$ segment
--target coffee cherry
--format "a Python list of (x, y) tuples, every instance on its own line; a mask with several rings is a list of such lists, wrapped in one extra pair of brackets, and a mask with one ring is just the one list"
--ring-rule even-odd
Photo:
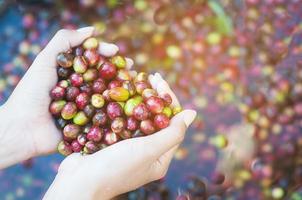
[(89, 69), (83, 74), (83, 78), (85, 82), (91, 82), (97, 79), (98, 75), (98, 71), (95, 69)]
[(82, 85), (83, 81), (84, 81), (82, 75), (75, 73), (73, 73), (70, 77), (71, 85), (77, 87), (81, 85)]
[(65, 94), (65, 89), (61, 87), (57, 86), (56, 86), (50, 91), (50, 95), (51, 99), (55, 100), (59, 100), (64, 98)]
[(178, 106), (174, 107), (172, 111), (173, 111), (173, 115), (175, 115), (181, 112), (182, 111), (182, 107), (181, 106)]
[(99, 93), (99, 94), (105, 91), (107, 87), (106, 88), (106, 84), (104, 80), (99, 78), (98, 80), (97, 78), (97, 80), (93, 82), (92, 88), (94, 93)]
[(80, 91), (83, 93), (85, 93), (89, 95), (89, 96), (92, 95), (93, 91), (91, 85), (88, 83), (83, 83), (80, 87)]
[(77, 140), (73, 140), (71, 144), (71, 145), (73, 152), (80, 152), (81, 151), (83, 147)]
[(137, 82), (147, 82), (148, 80), (148, 76), (145, 72), (142, 72), (138, 73), (134, 79), (135, 84)]
[(177, 196), (176, 199), (177, 200), (189, 200), (190, 199), (187, 195), (181, 194)]
[(88, 141), (85, 145), (83, 149), (83, 153), (86, 154), (91, 154), (96, 152), (100, 149), (99, 148), (93, 141)]
[(164, 108), (164, 104), (162, 100), (159, 97), (153, 96), (149, 97), (145, 102), (147, 107), (152, 113), (156, 114), (161, 113)]
[(148, 88), (151, 88), (149, 84), (146, 82), (140, 81), (142, 82), (135, 82), (135, 88), (137, 93), (141, 95), (144, 90)]
[(69, 101), (74, 101), (79, 94), (80, 94), (80, 90), (76, 87), (72, 86), (69, 86), (66, 90), (66, 99)]
[(60, 80), (62, 81), (58, 82), (57, 86), (61, 87), (65, 89), (69, 86), (69, 82), (66, 80)]
[(163, 111), (161, 112), (164, 114), (168, 117), (170, 118), (171, 117), (173, 113), (172, 114), (172, 109), (169, 107), (164, 107)]
[(89, 101), (89, 95), (86, 93), (81, 93), (76, 97), (75, 102), (78, 108), (82, 110), (82, 108), (83, 110), (85, 106), (88, 105)]
[(132, 134), (131, 131), (125, 129), (120, 132), (116, 134), (118, 134), (120, 138), (125, 139), (127, 139), (131, 138)]
[(77, 138), (78, 143), (83, 146), (86, 144), (87, 140), (87, 138), (85, 134), (79, 134)]
[(88, 118), (83, 111), (78, 112), (76, 115), (75, 115), (73, 119), (73, 123), (78, 125), (82, 126), (86, 124), (87, 124), (88, 120), (89, 120)]
[(109, 94), (110, 91), (107, 89), (102, 93), (102, 95), (105, 100), (105, 101), (110, 102), (108, 101), (112, 101)]
[(83, 110), (85, 114), (88, 118), (92, 118), (94, 116), (95, 112), (95, 107), (89, 104), (90, 105), (86, 105)]
[(124, 89), (128, 90), (130, 96), (132, 96), (136, 94), (136, 92), (134, 84), (130, 81), (123, 81), (122, 86)]
[(147, 119), (148, 120), (141, 121), (140, 125), (140, 129), (145, 135), (149, 135), (155, 132), (156, 131), (153, 123), (151, 120)]
[(225, 175), (219, 172), (215, 172), (211, 175), (210, 179), (213, 184), (222, 185), (225, 180)]
[(67, 121), (61, 118), (57, 118), (55, 121), (55, 124), (58, 129), (62, 129), (66, 126), (67, 122)]
[(119, 104), (115, 102), (110, 102), (107, 106), (107, 113), (108, 117), (112, 120), (117, 117), (121, 117), (123, 113), (122, 107)]
[(76, 56), (74, 59), (73, 64), (73, 68), (76, 73), (84, 74), (82, 73), (86, 72), (87, 68), (88, 68), (88, 64), (83, 56)]
[(116, 87), (109, 90), (109, 92), (110, 99), (111, 99), (115, 101), (120, 101), (122, 102), (128, 100), (129, 96), (129, 91), (122, 87)]
[(133, 109), (133, 115), (135, 118), (136, 119), (142, 121), (142, 120), (146, 120), (149, 116), (149, 111), (144, 103), (141, 103)]
[(57, 100), (59, 101), (55, 101), (50, 104), (49, 110), (52, 115), (59, 115), (61, 112), (66, 103), (66, 101), (62, 100)]
[(108, 118), (106, 114), (106, 113), (101, 110), (97, 111), (95, 115), (94, 115), (92, 119), (92, 123), (96, 126), (102, 126), (106, 124), (108, 120)]
[(125, 129), (126, 125), (126, 124), (125, 120), (121, 117), (118, 117), (114, 119), (111, 123), (111, 130), (116, 133), (120, 133), (121, 132)]
[(153, 89), (148, 88), (144, 90), (143, 89), (142, 96), (144, 100), (145, 100), (151, 97), (152, 96), (157, 96), (157, 92)]
[(89, 66), (92, 67), (90, 66), (94, 66), (98, 63), (99, 57), (99, 55), (97, 51), (96, 50), (88, 49), (89, 50), (85, 50), (83, 55), (86, 60), (87, 61)]
[(102, 108), (104, 106), (105, 102), (105, 101), (102, 95), (100, 94), (93, 94), (91, 98), (91, 104), (96, 108)]
[(58, 64), (62, 67), (67, 68), (71, 67), (73, 63), (73, 55), (68, 53), (59, 53), (57, 56), (56, 60)]
[(155, 115), (154, 119), (154, 123), (155, 127), (157, 127), (159, 129), (163, 129), (169, 126), (169, 117), (168, 117), (164, 114), (159, 114)]
[(165, 105), (168, 106), (172, 103), (172, 96), (171, 98), (170, 94), (166, 93), (162, 94), (159, 96), (162, 100), (163, 100)]
[(92, 126), (87, 134), (87, 139), (91, 141), (98, 142), (100, 142), (102, 138), (103, 134), (102, 129), (98, 128), (100, 127), (94, 126), (93, 127)]
[(117, 142), (118, 140), (118, 135), (115, 133), (111, 131), (107, 131), (104, 136), (104, 143), (108, 145), (111, 145)]
[(106, 62), (104, 63), (103, 63), (99, 70), (99, 73), (100, 77), (106, 80), (108, 80), (113, 79), (116, 75), (117, 73), (116, 68), (112, 63)]
[(126, 103), (124, 107), (124, 111), (127, 116), (132, 116), (133, 114), (133, 112), (134, 108), (140, 104), (142, 100), (138, 98), (132, 98), (130, 99), (126, 102)]
[(96, 38), (91, 37), (91, 38), (86, 39), (83, 44), (84, 45), (82, 45), (84, 49), (97, 49), (98, 45), (98, 42)]
[(108, 85), (108, 89), (116, 88), (117, 87), (121, 87), (122, 86), (122, 82), (118, 80), (114, 80), (110, 81), (110, 83)]
[(111, 58), (111, 61), (118, 69), (122, 69), (126, 67), (126, 61), (124, 57), (120, 56), (115, 56)]
[(61, 115), (63, 119), (67, 120), (71, 119), (76, 115), (77, 111), (77, 107), (75, 103), (69, 102), (67, 103), (66, 103), (61, 112)]
[(63, 155), (66, 156), (70, 155), (73, 151), (71, 146), (68, 142), (64, 141), (62, 141), (58, 144), (57, 148), (58, 152)]
[(135, 99), (137, 101), (142, 102), (143, 100), (143, 99), (140, 95), (136, 95), (132, 98)]
[(131, 131), (134, 131), (138, 129), (138, 121), (133, 117), (128, 117), (126, 123), (126, 128)]
[(131, 80), (131, 76), (128, 70), (124, 70), (120, 69), (122, 70), (118, 70), (116, 78), (118, 79), (116, 80), (125, 81), (129, 81)]
[(67, 79), (71, 73), (71, 70), (67, 68), (60, 67), (58, 68), (57, 69), (57, 74), (60, 80), (61, 79)]
[(76, 139), (81, 130), (81, 129), (78, 125), (74, 124), (69, 124), (65, 126), (63, 130), (63, 133), (66, 138), (72, 139)]

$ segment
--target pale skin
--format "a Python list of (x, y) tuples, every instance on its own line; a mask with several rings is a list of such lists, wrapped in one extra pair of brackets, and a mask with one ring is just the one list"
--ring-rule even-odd
[[(150, 182), (161, 178), (165, 176), (174, 153), (184, 137), (187, 128), (194, 120), (196, 112), (192, 110), (184, 110), (171, 120), (169, 127), (149, 136), (124, 140), (91, 155), (83, 156), (78, 153), (73, 154), (64, 159), (59, 168), (57, 175), (44, 197), (45, 200), (66, 199), (110, 199), (118, 195), (135, 189)], [(80, 44), (87, 38), (94, 35), (94, 27), (87, 27), (77, 30), (60, 30), (37, 57), (8, 100), (0, 109), (1, 124), (0, 129), (0, 169), (7, 167), (27, 159), (56, 152), (56, 147), (61, 138), (61, 133), (55, 126), (48, 110), (50, 101), (49, 92), (57, 81), (56, 66), (56, 55)], [(149, 76), (149, 80), (152, 86), (159, 93), (169, 93), (173, 100), (172, 106), (179, 106), (178, 100), (168, 85), (158, 73)], [(117, 53), (118, 49), (116, 45), (105, 43), (100, 43), (99, 53), (105, 56), (112, 56)], [(133, 63), (132, 59), (127, 59), (127, 66), (130, 70)]]

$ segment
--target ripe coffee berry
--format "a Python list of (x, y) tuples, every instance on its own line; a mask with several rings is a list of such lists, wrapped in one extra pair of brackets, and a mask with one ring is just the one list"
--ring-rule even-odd
[(55, 86), (50, 92), (50, 97), (54, 100), (58, 100), (63, 99), (63, 98), (65, 95), (65, 89), (59, 86)]
[(98, 42), (96, 38), (87, 38), (83, 44), (75, 48), (71, 51), (61, 53), (57, 56), (58, 70), (57, 68), (58, 82), (49, 93), (52, 100), (48, 109), (55, 119), (56, 126), (62, 131), (62, 136), (63, 140), (58, 144), (58, 151), (62, 154), (66, 156), (74, 152), (80, 152), (83, 154), (90, 154), (124, 139), (149, 135), (168, 126), (172, 116), (181, 111), (180, 107), (171, 108), (172, 100), (170, 94), (158, 94), (156, 90), (152, 89), (151, 85), (148, 80), (148, 76), (145, 72), (135, 73), (130, 73), (126, 68), (127, 63), (125, 58), (120, 55), (107, 58), (100, 55), (98, 51)]

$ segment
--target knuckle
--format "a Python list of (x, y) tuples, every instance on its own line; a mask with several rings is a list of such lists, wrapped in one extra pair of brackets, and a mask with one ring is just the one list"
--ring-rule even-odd
[(67, 37), (70, 35), (71, 31), (72, 30), (65, 29), (61, 29), (58, 31), (57, 32), (54, 37), (56, 41), (60, 41), (65, 42)]
[(65, 29), (60, 29), (58, 32), (57, 30), (56, 37), (60, 37), (58, 38), (66, 36), (69, 32), (69, 30)]
[(167, 173), (167, 169), (165, 168), (161, 168), (157, 174), (155, 178), (157, 179), (155, 180), (157, 180), (161, 179), (165, 177)]
[(73, 154), (69, 156), (63, 160), (59, 166), (58, 171), (59, 172), (66, 171), (71, 169), (75, 166), (77, 166), (80, 161), (81, 157), (79, 154)]

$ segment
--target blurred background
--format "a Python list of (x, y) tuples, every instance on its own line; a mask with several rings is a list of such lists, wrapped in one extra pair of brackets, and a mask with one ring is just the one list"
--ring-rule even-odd
[[(198, 118), (188, 133), (184, 143), (177, 151), (167, 176), (161, 180), (124, 195), (119, 199), (146, 199), (150, 200), (171, 199), (230, 199), (249, 200), (278, 199), (302, 200), (302, 9), (302, 0), (134, 0), (106, 0), (102, 1), (92, 0), (0, 0), (0, 105), (5, 102), (36, 56), (52, 37), (56, 31), (62, 28), (76, 29), (85, 26), (94, 25), (100, 35), (98, 39), (118, 44), (121, 54), (132, 58), (135, 62), (134, 68), (139, 71), (160, 72), (171, 85), (185, 108), (195, 108), (198, 112)], [(4, 170), (0, 170), (0, 199), (8, 200), (21, 199), (41, 199), (54, 178), (63, 157), (57, 154), (33, 159)]]

